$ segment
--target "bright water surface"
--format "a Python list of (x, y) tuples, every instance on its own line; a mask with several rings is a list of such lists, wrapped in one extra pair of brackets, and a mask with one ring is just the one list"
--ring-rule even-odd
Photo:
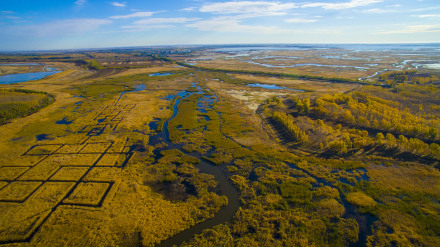
[(163, 73), (159, 72), (157, 73), (151, 74), (148, 76), (165, 76), (172, 75), (172, 73)]
[[(43, 79), (44, 78), (50, 75), (52, 75), (60, 72), (62, 72), (54, 68), (49, 68), (46, 66), (42, 72), (25, 73), (15, 74), (10, 74), (2, 76), (0, 76), (0, 84), (10, 84), (24, 82)], [(33, 63), (23, 63), (19, 64), (15, 63), (10, 63), (12, 64), (0, 64), (4, 66), (8, 65), (13, 66), (36, 66), (41, 65), (43, 64)]]
[(286, 87), (282, 87), (272, 84), (265, 84), (255, 83), (251, 83), (253, 84), (249, 84), (246, 86), (254, 87), (258, 87), (267, 89), (284, 90), (291, 90), (295, 91), (304, 92), (304, 90), (292, 89)]

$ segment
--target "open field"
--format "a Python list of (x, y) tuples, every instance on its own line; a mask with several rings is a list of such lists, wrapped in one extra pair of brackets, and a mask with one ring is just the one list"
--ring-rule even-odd
[[(438, 185), (440, 177), (439, 71), (414, 68), (422, 52), (397, 70), (371, 77), (372, 85), (361, 84), (352, 80), (402, 65), (404, 52), (346, 52), (342, 49), (249, 51), (235, 52), (198, 48), (190, 53), (153, 53), (110, 51), (27, 56), (63, 71), (40, 80), (0, 86), (0, 102), (38, 102), (45, 94), (21, 93), (25, 90), (43, 91), (54, 96), (55, 101), (29, 115), (23, 114), (0, 127), (0, 246), (173, 246), (383, 246), (440, 246), (440, 197)], [(174, 61), (195, 63), (199, 66), (248, 71), (262, 71), (347, 78), (351, 80), (336, 82), (320, 79), (303, 79), (247, 72), (231, 73), (178, 66)], [(362, 67), (373, 64), (366, 70), (349, 67), (338, 68), (333, 66), (267, 67), (255, 63), (277, 66), (308, 64), (340, 65)], [(23, 56), (8, 57), (12, 61), (25, 61)]]
[(13, 65), (0, 65), (0, 76), (10, 74), (29, 73), (34, 72), (38, 72), (42, 71), (45, 66), (46, 65), (39, 65), (25, 66), (19, 65), (21, 66)]

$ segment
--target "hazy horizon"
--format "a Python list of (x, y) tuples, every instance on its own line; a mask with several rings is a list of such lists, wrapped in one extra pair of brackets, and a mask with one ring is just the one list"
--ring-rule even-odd
[(402, 46), (440, 46), (440, 42), (427, 42), (425, 43), (235, 43), (213, 44), (186, 44), (164, 45), (125, 46), (105, 47), (98, 47), (76, 48), (58, 49), (36, 50), (14, 50), (8, 51), (4, 50), (0, 50), (0, 53), (31, 53), (38, 52), (36, 53), (53, 52), (65, 52), (88, 51), (99, 50), (138, 49), (146, 49), (169, 48), (177, 48), (175, 47), (190, 48), (192, 47), (197, 48), (203, 48), (212, 49), (220, 47), (250, 47), (254, 46), (258, 47), (277, 46), (293, 47), (300, 46), (314, 46), (313, 48), (323, 47), (330, 48), (347, 48), (350, 46), (370, 46), (374, 45), (381, 46), (394, 46), (393, 49), (395, 49), (399, 46), (403, 47), (400, 49), (407, 49)]
[(0, 42), (1, 51), (61, 50), (174, 45), (268, 44), (339, 44), (436, 43), (440, 38), (440, 19), (438, 2), (431, 0), (325, 0), (303, 1), (219, 1), (187, 0), (183, 1), (167, 0), (153, 3), (137, 0), (120, 2), (79, 0), (61, 1), (56, 2), (45, 0), (36, 2), (28, 1), (0, 2), (0, 26), (3, 32), (3, 38)]

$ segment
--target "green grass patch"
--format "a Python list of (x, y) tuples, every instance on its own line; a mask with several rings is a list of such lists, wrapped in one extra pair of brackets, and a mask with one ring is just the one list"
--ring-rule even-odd
[(8, 120), (30, 115), (49, 105), (55, 101), (54, 97), (48, 93), (28, 90), (18, 89), (0, 89), (0, 125), (8, 122)]

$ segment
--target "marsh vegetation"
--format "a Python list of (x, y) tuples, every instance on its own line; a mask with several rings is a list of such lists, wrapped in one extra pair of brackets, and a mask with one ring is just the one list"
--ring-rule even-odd
[[(7, 246), (57, 246), (152, 246), (156, 245), (209, 246), (440, 246), (440, 169), (439, 71), (417, 68), (415, 63), (424, 57), (424, 50), (410, 63), (393, 51), (356, 51), (337, 49), (276, 50), (249, 53), (246, 57), (230, 51), (199, 47), (192, 50), (120, 50), (74, 53), (0, 57), (2, 61), (19, 62), (34, 61), (50, 63), (64, 71), (41, 80), (1, 86), (0, 97), (1, 116), (9, 119), (22, 117), (0, 125), (0, 244)], [(252, 87), (248, 84), (267, 84), (271, 87)]]

